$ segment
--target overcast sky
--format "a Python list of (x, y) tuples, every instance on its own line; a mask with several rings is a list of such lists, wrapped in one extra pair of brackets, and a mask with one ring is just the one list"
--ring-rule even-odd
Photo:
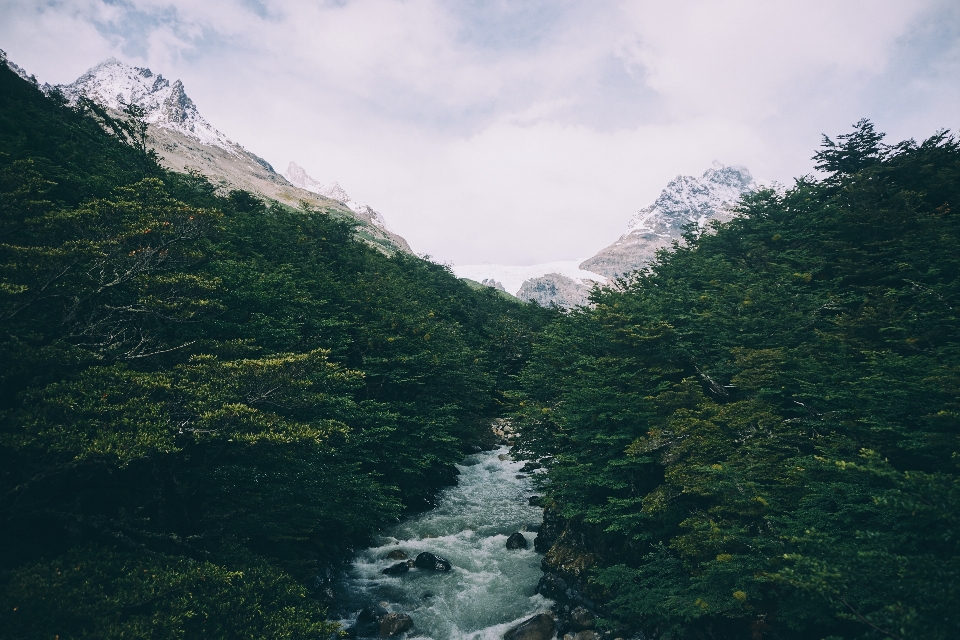
[(505, 0), (0, 0), (0, 48), (42, 82), (67, 83), (110, 55), (182, 82), (201, 113), (218, 129), (283, 170), (292, 159), (322, 182), (338, 181), (355, 199), (369, 203), (418, 251), (445, 262), (522, 264), (586, 258), (618, 238), (632, 212), (649, 204), (675, 174), (701, 174), (712, 160), (747, 166), (760, 181), (787, 183), (808, 172), (822, 133), (841, 134), (862, 116), (872, 119), (890, 142), (960, 127), (960, 4), (955, 0), (705, 0), (701, 1)]

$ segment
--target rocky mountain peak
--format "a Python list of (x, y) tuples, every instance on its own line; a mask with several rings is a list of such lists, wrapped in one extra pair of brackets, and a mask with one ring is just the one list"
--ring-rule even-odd
[(146, 120), (149, 124), (179, 132), (202, 143), (221, 148), (235, 155), (245, 155), (244, 151), (206, 121), (199, 113), (194, 103), (186, 93), (183, 84), (179, 79), (172, 83), (159, 74), (155, 74), (148, 68), (128, 65), (114, 58), (109, 58), (89, 70), (72, 83), (58, 87), (68, 99), (74, 102), (82, 96), (118, 112), (130, 103), (144, 108)]
[(653, 204), (636, 212), (628, 223), (624, 237), (635, 233), (671, 237), (677, 236), (681, 227), (692, 222), (702, 225), (734, 204), (743, 193), (753, 189), (755, 185), (752, 175), (745, 167), (725, 166), (715, 160), (708, 169), (699, 177), (680, 175), (670, 181)]
[(754, 178), (745, 167), (727, 166), (715, 161), (699, 177), (679, 175), (669, 182), (652, 204), (636, 212), (628, 222), (626, 232), (614, 243), (580, 265), (581, 269), (592, 271), (614, 278), (638, 269), (654, 258), (657, 250), (669, 247), (673, 241), (681, 239), (684, 226), (694, 223), (702, 227), (714, 219), (725, 221), (733, 216), (732, 208), (742, 195), (756, 188)]

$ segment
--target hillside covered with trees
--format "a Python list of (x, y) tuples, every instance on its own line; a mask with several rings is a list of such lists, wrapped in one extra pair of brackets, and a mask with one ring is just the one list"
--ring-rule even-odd
[(960, 278), (960, 144), (946, 133), (887, 147), (869, 122), (861, 121), (851, 133), (825, 142), (815, 159), (823, 178), (805, 177), (786, 190), (763, 190), (741, 201), (738, 218), (700, 234), (691, 229), (684, 242), (618, 286), (593, 292), (593, 305), (558, 319), (545, 330), (524, 373), (521, 428), (525, 452), (547, 463), (547, 568), (579, 597), (603, 604), (607, 625), (643, 629), (650, 638), (957, 638), (960, 631)]
[(297, 210), (238, 191), (223, 194), (201, 177), (164, 171), (144, 144), (144, 126), (134, 110), (120, 121), (90, 102), (73, 109), (0, 66), (0, 505), (0, 638), (258, 637), (326, 638), (334, 627), (325, 619), (326, 568), (406, 511), (427, 507), (437, 489), (456, 481), (454, 463), (489, 437), (489, 420), (502, 414), (536, 332), (553, 313), (505, 299), (491, 289), (473, 290), (440, 265), (404, 254), (387, 255), (357, 240), (350, 222), (318, 210)]

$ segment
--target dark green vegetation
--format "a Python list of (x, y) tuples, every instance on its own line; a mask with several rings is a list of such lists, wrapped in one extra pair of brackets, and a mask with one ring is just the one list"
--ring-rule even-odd
[(513, 379), (528, 357), (533, 334), (553, 313), (504, 299), (492, 290), (474, 291), (440, 266), (405, 254), (388, 256), (354, 239), (353, 227), (320, 211), (296, 211), (237, 191), (221, 196), (201, 177), (164, 172), (145, 148), (137, 118), (119, 121), (88, 104), (76, 110), (44, 95), (0, 64), (0, 589), (0, 638), (308, 638), (330, 634), (315, 574), (407, 509), (426, 507), (437, 488), (455, 480), (453, 463), (487, 434), (490, 418), (501, 413)]
[(615, 289), (594, 292), (595, 308), (578, 310), (547, 327), (523, 376), (525, 391), (521, 429), (529, 455), (553, 455), (545, 494), (567, 527), (547, 559), (558, 571), (582, 571), (590, 594), (608, 602), (608, 618), (625, 621), (659, 638), (960, 638), (960, 279), (960, 147), (954, 138), (941, 133), (924, 142), (884, 146), (870, 123), (863, 120), (850, 135), (826, 143), (816, 159), (827, 178), (804, 178), (786, 192), (762, 191), (742, 201), (743, 217), (695, 237)]

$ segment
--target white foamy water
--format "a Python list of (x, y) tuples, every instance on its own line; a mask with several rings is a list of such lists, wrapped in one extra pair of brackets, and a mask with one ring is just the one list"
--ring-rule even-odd
[[(523, 532), (529, 544), (528, 550), (507, 550), (504, 543), (510, 534), (541, 522), (542, 510), (527, 504), (533, 490), (527, 477), (516, 477), (523, 463), (499, 460), (498, 455), (507, 453), (507, 447), (467, 457), (459, 466), (459, 485), (443, 490), (435, 509), (407, 519), (383, 533), (374, 546), (358, 553), (341, 588), (341, 595), (354, 613), (364, 606), (386, 603), (389, 611), (409, 614), (416, 625), (404, 638), (431, 640), (498, 640), (508, 628), (537, 613), (547, 610), (553, 602), (533, 593), (540, 576), (541, 555), (532, 550), (535, 533)], [(427, 551), (447, 558), (454, 565), (451, 572), (436, 572), (413, 569), (401, 576), (385, 576), (381, 571), (399, 561), (385, 558), (389, 551), (402, 550), (412, 559), (420, 552)]]

